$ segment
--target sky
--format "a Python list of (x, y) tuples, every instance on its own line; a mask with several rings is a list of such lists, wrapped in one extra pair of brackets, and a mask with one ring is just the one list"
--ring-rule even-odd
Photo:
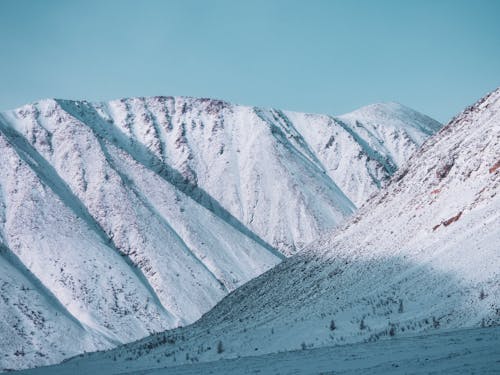
[(323, 0), (197, 0), (85, 0), (0, 0), (0, 111), (48, 97), (97, 101), (134, 96), (181, 95), (224, 99), (233, 103), (337, 115), (374, 102), (397, 101), (444, 122), (500, 84), (500, 0), (397, 0)]

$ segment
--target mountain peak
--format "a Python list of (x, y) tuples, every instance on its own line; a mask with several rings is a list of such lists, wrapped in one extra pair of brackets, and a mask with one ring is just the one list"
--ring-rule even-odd
[(384, 103), (377, 103), (368, 105), (346, 114), (339, 116), (339, 118), (349, 121), (360, 121), (374, 126), (381, 125), (385, 127), (404, 128), (408, 129), (415, 128), (427, 134), (433, 134), (441, 128), (442, 124), (435, 120), (413, 109), (396, 102), (386, 102)]

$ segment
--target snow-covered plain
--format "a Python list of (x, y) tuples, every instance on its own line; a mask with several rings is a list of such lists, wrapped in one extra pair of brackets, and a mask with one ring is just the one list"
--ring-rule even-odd
[(207, 374), (227, 375), (252, 374), (269, 374), (332, 375), (340, 374), (365, 375), (409, 374), (479, 374), (483, 375), (500, 373), (500, 328), (496, 328), (462, 330), (414, 337), (396, 338), (392, 340), (383, 340), (376, 343), (366, 343), (278, 353), (230, 360), (223, 360), (154, 370), (142, 371), (142, 375), (184, 375)]
[[(169, 331), (105, 352), (94, 353), (73, 359), (53, 369), (58, 372), (77, 367), (84, 372), (99, 373), (99, 368), (106, 369), (107, 373), (144, 370), (194, 363), (367, 342), (383, 343), (383, 339), (478, 327), (494, 327), (500, 324), (500, 93), (498, 89), (465, 110), (425, 144), (393, 178), (388, 187), (370, 199), (347, 223), (311, 244), (307, 248), (232, 292), (199, 320), (190, 326)], [(487, 332), (496, 337), (498, 328)]]
[(26, 375), (51, 375), (107, 373), (111, 374), (174, 375), (197, 375), (201, 374), (232, 375), (259, 374), (263, 375), (290, 374), (313, 375), (353, 374), (380, 375), (405, 373), (410, 374), (498, 374), (500, 367), (500, 328), (492, 327), (450, 331), (420, 336), (398, 337), (382, 340), (375, 343), (365, 343), (291, 351), (232, 359), (195, 363), (158, 369), (158, 364), (152, 363), (149, 369), (129, 372), (125, 367), (122, 372), (114, 364), (93, 362), (90, 367), (81, 367), (79, 361), (64, 366), (43, 368), (21, 372)]
[(230, 292), (275, 265), (309, 241), (334, 228), (389, 179), (392, 173), (441, 124), (398, 104), (379, 104), (339, 118), (231, 105), (218, 100), (164, 97), (126, 99), (94, 104), (83, 101), (45, 100), (0, 114), (0, 343), (0, 369), (20, 368), (53, 363), (82, 352), (108, 348), (168, 329), (192, 323)]

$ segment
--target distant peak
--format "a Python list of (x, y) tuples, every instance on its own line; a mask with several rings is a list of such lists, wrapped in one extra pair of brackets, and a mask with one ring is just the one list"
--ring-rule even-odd
[(383, 102), (379, 103), (375, 103), (364, 106), (357, 109), (348, 113), (344, 114), (338, 117), (343, 117), (358, 116), (363, 114), (386, 115), (395, 115), (403, 113), (408, 113), (417, 114), (421, 116), (426, 116), (421, 113), (413, 109), (398, 102)]
[(407, 129), (412, 128), (417, 128), (429, 135), (434, 133), (442, 127), (442, 124), (430, 117), (397, 102), (385, 102), (383, 103), (377, 103), (368, 105), (338, 117), (339, 119), (348, 123), (361, 122), (366, 124), (379, 125), (383, 125), (384, 127), (401, 128)]

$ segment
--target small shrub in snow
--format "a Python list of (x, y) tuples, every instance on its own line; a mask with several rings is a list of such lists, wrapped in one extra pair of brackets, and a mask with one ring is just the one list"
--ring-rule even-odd
[(224, 348), (222, 342), (223, 341), (219, 341), (217, 345), (217, 353), (220, 354), (224, 352)]
[(394, 335), (395, 337), (396, 330), (395, 332), (395, 328), (392, 324), (389, 330), (389, 336), (393, 337)]
[(332, 319), (330, 323), (330, 330), (332, 331), (336, 329), (336, 326), (334, 320)]
[(366, 329), (366, 326), (364, 322), (364, 319), (361, 319), (359, 327), (361, 331), (362, 330)]
[(487, 296), (487, 295), (482, 288), (480, 292), (479, 299), (481, 300), (485, 299)]

